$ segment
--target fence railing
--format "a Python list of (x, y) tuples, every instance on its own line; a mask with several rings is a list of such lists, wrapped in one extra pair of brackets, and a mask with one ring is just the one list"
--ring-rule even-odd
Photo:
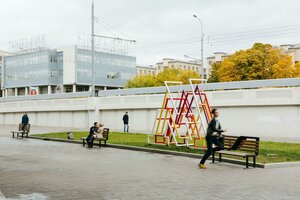
[[(229, 82), (211, 83), (199, 84), (200, 89), (207, 91), (224, 90), (251, 89), (261, 88), (276, 87), (300, 87), (300, 78), (290, 78), (288, 79), (274, 79), (266, 80), (244, 81)], [(14, 96), (4, 97), (0, 98), (0, 102), (9, 101), (17, 101), (36, 100), (55, 99), (78, 98), (90, 97), (92, 92), (77, 92), (75, 93), (71, 93), (49, 94), (31, 95), (27, 96)], [(101, 90), (99, 90), (97, 96), (101, 97), (108, 96), (122, 96), (131, 95), (154, 94), (164, 94), (166, 89), (164, 85), (159, 87), (136, 88), (128, 89)], [(179, 87), (174, 86), (171, 86), (170, 89), (171, 92), (177, 92)], [(188, 91), (190, 90), (190, 85), (182, 85), (181, 88)]]
[[(263, 80), (247, 81), (225, 82), (215, 83), (211, 83), (199, 84), (200, 89), (202, 89), (206, 91), (225, 90), (248, 89), (264, 88), (271, 87), (296, 87), (300, 86), (300, 78), (291, 78), (287, 79), (277, 79)], [(98, 96), (109, 96), (128, 95), (151, 94), (158, 94), (165, 93), (166, 89), (164, 85), (160, 87), (137, 88), (130, 89), (110, 90), (103, 90), (99, 91)], [(170, 86), (170, 91), (172, 92), (176, 92), (178, 91), (177, 86)], [(182, 89), (189, 91), (191, 89), (190, 85), (184, 85), (183, 84)]]

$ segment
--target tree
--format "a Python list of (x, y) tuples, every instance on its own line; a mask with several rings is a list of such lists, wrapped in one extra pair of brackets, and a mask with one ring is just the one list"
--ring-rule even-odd
[(184, 84), (189, 84), (189, 78), (200, 78), (200, 75), (196, 72), (191, 70), (187, 70), (177, 69), (166, 68), (165, 70), (156, 75), (149, 75), (137, 76), (127, 81), (126, 88), (134, 88), (145, 87), (162, 86), (164, 85), (164, 81), (179, 81), (183, 83)]
[(219, 82), (220, 77), (219, 76), (219, 71), (218, 71), (220, 67), (220, 63), (218, 62), (216, 62), (212, 64), (211, 69), (211, 75), (209, 77), (208, 82)]
[(128, 88), (132, 88), (147, 87), (152, 87), (157, 85), (156, 80), (154, 75), (145, 75), (141, 76), (137, 76), (127, 81), (126, 86), (124, 87)]
[(300, 62), (297, 62), (295, 65), (295, 77), (300, 77)]
[(269, 44), (255, 43), (252, 48), (245, 50), (240, 50), (226, 58), (222, 62), (212, 66), (211, 77), (208, 81), (219, 81), (224, 82), (233, 81), (252, 80), (267, 79), (286, 78), (295, 77), (295, 66), (292, 65), (292, 61), (291, 56), (283, 53), (281, 49), (274, 48)]

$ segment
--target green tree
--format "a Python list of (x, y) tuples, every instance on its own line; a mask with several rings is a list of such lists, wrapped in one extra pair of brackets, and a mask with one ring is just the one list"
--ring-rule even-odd
[(134, 88), (145, 87), (162, 86), (164, 85), (164, 81), (179, 81), (183, 83), (184, 84), (188, 84), (189, 82), (189, 78), (200, 78), (200, 76), (198, 73), (191, 70), (187, 70), (177, 69), (166, 68), (165, 70), (156, 75), (149, 75), (137, 76), (127, 81), (126, 88)]
[(152, 87), (156, 85), (156, 79), (154, 75), (145, 75), (141, 76), (137, 76), (127, 81), (126, 85), (124, 86), (127, 88), (131, 88), (148, 87)]
[(218, 62), (216, 62), (212, 64), (211, 69), (210, 75), (208, 79), (208, 82), (219, 82), (220, 76), (219, 78), (219, 73), (218, 71), (220, 67), (220, 63)]
[(295, 68), (292, 64), (291, 56), (283, 53), (281, 49), (274, 48), (269, 44), (255, 43), (252, 48), (245, 50), (240, 50), (226, 58), (223, 62), (219, 63), (218, 62), (218, 66), (213, 66), (210, 81), (212, 82), (217, 80), (223, 82), (233, 81), (252, 80), (267, 79), (286, 78), (295, 77), (296, 73)]
[(300, 77), (300, 62), (297, 62), (295, 65), (295, 75), (296, 77)]

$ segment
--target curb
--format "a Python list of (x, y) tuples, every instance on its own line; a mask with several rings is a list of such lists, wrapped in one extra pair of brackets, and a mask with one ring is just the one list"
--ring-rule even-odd
[[(107, 143), (107, 147), (121, 149), (139, 151), (151, 153), (156, 153), (169, 155), (187, 157), (200, 159), (201, 156), (204, 156), (200, 154), (191, 153), (179, 152), (166, 150), (156, 149), (144, 147), (140, 147), (124, 145), (116, 144), (111, 144)], [(268, 164), (256, 163), (256, 167), (259, 168), (276, 168), (291, 167), (300, 166), (300, 162), (283, 162), (279, 163), (272, 163)], [(28, 136), (28, 138), (49, 141), (62, 142), (67, 143), (82, 144), (82, 141), (78, 140), (72, 140), (53, 138), (47, 138), (35, 136)], [(242, 165), (246, 166), (245, 165), (246, 162), (242, 160), (238, 160), (224, 157), (223, 159), (222, 157), (222, 162), (230, 163), (235, 164)], [(251, 169), (251, 166), (252, 162), (249, 161), (249, 165)], [(210, 158), (207, 160), (211, 160), (211, 156)], [(216, 160), (218, 160), (217, 157)]]

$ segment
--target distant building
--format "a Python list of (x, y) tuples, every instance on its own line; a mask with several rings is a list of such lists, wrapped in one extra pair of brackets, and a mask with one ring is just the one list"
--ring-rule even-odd
[[(3, 95), (10, 96), (57, 93), (64, 92), (68, 92), (91, 91), (92, 79), (92, 75), (91, 54), (90, 50), (80, 49), (75, 46), (71, 46), (65, 48), (53, 50), (48, 49), (25, 53), (21, 53), (4, 57), (2, 71), (2, 83), (1, 87)], [(95, 52), (95, 86), (96, 90), (101, 90), (119, 88), (123, 88), (127, 80), (136, 75), (136, 57), (100, 52)]]
[[(2, 73), (4, 58), (4, 56), (8, 56), (9, 54), (9, 53), (4, 51), (0, 51), (0, 89), (3, 84), (2, 81)], [(0, 97), (2, 97), (2, 91), (0, 94)]]
[(144, 75), (155, 75), (157, 71), (157, 70), (154, 66), (150, 65), (150, 66), (137, 65), (136, 68), (136, 74), (137, 76)]
[[(194, 71), (198, 73), (200, 73), (200, 68), (203, 62), (194, 60), (190, 61), (187, 61), (175, 59), (169, 58), (165, 58), (160, 62), (156, 63), (157, 74), (158, 73), (162, 71), (167, 68), (180, 69), (186, 70), (188, 69)], [(206, 74), (206, 69), (204, 72), (205, 76)]]
[(300, 60), (300, 44), (293, 44), (295, 45), (288, 44), (284, 44), (286, 45), (280, 45), (280, 47), (283, 51), (285, 53), (291, 56), (292, 58), (292, 62), (295, 63), (299, 62)]
[(219, 63), (217, 62), (222, 62), (225, 58), (229, 56), (229, 55), (223, 52), (215, 52), (213, 56), (207, 57), (208, 67), (207, 73), (208, 75), (209, 76), (211, 72), (212, 64), (216, 62)]

